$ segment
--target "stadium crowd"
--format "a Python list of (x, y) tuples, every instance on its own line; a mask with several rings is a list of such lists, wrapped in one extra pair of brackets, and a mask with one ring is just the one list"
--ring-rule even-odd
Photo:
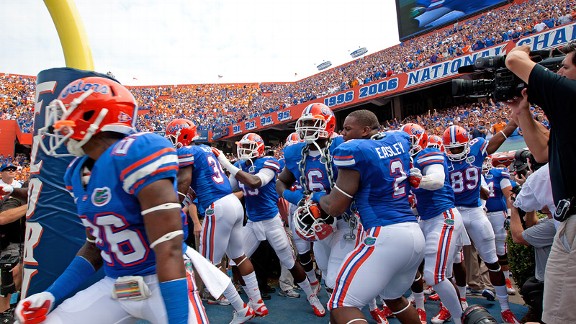
[[(226, 126), (322, 97), (396, 74), (423, 67), (463, 55), (551, 28), (571, 23), (576, 15), (576, 1), (558, 0), (531, 1), (520, 4), (513, 4), (489, 11), (447, 27), (409, 40), (397, 45), (297, 81), (288, 83), (172, 85), (136, 87), (129, 88), (137, 99), (143, 116), (138, 128), (149, 131), (162, 131), (167, 117), (192, 116), (200, 129), (207, 130)], [(32, 132), (32, 113), (34, 98), (34, 77), (15, 75), (0, 75), (0, 119), (16, 119), (24, 132)]]

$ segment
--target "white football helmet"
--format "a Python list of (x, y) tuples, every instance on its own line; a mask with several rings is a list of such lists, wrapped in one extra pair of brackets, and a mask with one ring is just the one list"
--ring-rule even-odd
[(318, 204), (307, 198), (302, 205), (298, 206), (293, 215), (293, 222), (295, 225), (295, 233), (303, 239), (307, 241), (315, 241), (324, 239), (336, 230), (336, 222), (335, 218), (323, 212)]

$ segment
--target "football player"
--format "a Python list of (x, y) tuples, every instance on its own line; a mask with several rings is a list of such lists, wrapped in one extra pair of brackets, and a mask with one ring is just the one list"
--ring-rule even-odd
[(246, 285), (245, 290), (249, 300), (248, 304), (244, 303), (231, 281), (223, 294), (235, 308), (232, 323), (242, 323), (256, 316), (266, 316), (268, 311), (262, 299), (252, 263), (246, 256), (243, 246), (243, 229), (244, 211), (240, 201), (232, 192), (230, 183), (216, 157), (208, 145), (195, 145), (194, 141), (197, 137), (196, 127), (192, 121), (185, 119), (175, 119), (166, 125), (166, 135), (172, 142), (177, 149), (179, 166), (178, 175), (178, 191), (183, 200), (190, 186), (197, 195), (199, 208), (203, 208), (205, 217), (202, 226), (199, 250), (202, 255), (216, 266), (220, 263), (225, 253), (234, 261), (238, 268)]
[[(481, 259), (485, 262), (488, 269), (490, 280), (495, 289), (501, 308), (502, 319), (506, 323), (519, 323), (509, 307), (505, 278), (496, 253), (495, 235), (491, 225), (482, 207), (480, 199), (482, 165), (485, 157), (494, 152), (515, 129), (516, 125), (512, 122), (507, 125), (503, 131), (496, 134), (488, 142), (481, 137), (470, 140), (467, 132), (463, 127), (454, 125), (445, 130), (443, 136), (443, 142), (449, 162), (448, 162), (451, 184), (454, 191), (456, 206), (462, 217), (467, 233), (474, 244)], [(465, 287), (458, 286), (461, 296), (465, 295)]]
[[(428, 136), (424, 128), (418, 124), (408, 123), (400, 128), (410, 136), (411, 146), (410, 151), (413, 161), (413, 167), (410, 171), (410, 181), (417, 203), (416, 207), (420, 218), (419, 224), (424, 234), (426, 241), (426, 247), (423, 277), (426, 282), (433, 287), (445, 305), (453, 316), (453, 321), (457, 324), (461, 323), (462, 310), (457, 291), (448, 279), (452, 276), (452, 266), (455, 255), (459, 252), (458, 246), (462, 246), (461, 237), (464, 230), (462, 219), (454, 203), (454, 193), (450, 184), (448, 167), (444, 153), (437, 148), (428, 146)], [(415, 293), (419, 314), (422, 322), (426, 324), (426, 315), (422, 307), (424, 298), (423, 293)]]
[(379, 294), (399, 320), (404, 323), (420, 322), (419, 315), (403, 295), (411, 286), (424, 255), (425, 239), (410, 206), (408, 195), (410, 188), (407, 177), (410, 167), (410, 138), (406, 133), (399, 131), (378, 133), (379, 124), (376, 116), (368, 110), (358, 110), (349, 114), (344, 121), (343, 136), (347, 141), (336, 148), (334, 155), (334, 161), (339, 173), (335, 184), (330, 192), (314, 192), (309, 199), (318, 204), (328, 215), (341, 215), (354, 201), (364, 230), (364, 239), (347, 257), (339, 269), (334, 291), (328, 303), (331, 314), (331, 323), (349, 323), (366, 321), (360, 309)]
[(278, 196), (275, 190), (276, 175), (280, 172), (280, 166), (278, 160), (271, 156), (264, 156), (265, 146), (263, 139), (255, 133), (247, 133), (237, 144), (237, 154), (239, 161), (234, 165), (226, 158), (222, 152), (214, 148), (213, 149), (223, 167), (231, 173), (229, 177), (233, 190), (240, 188), (243, 192), (248, 220), (244, 232), (244, 245), (247, 257), (251, 256), (263, 240), (267, 240), (276, 253), (282, 265), (288, 269), (296, 282), (304, 291), (315, 315), (321, 317), (325, 316), (325, 310), (312, 288), (301, 263), (296, 263), (293, 251), (281, 220), (277, 204)]
[[(343, 142), (343, 138), (334, 134), (336, 123), (335, 116), (329, 107), (320, 103), (314, 103), (307, 106), (296, 123), (296, 131), (304, 142), (298, 143), (285, 147), (284, 154), (286, 165), (279, 175), (276, 184), (276, 192), (294, 205), (300, 205), (305, 195), (315, 191), (330, 191), (337, 176), (337, 170), (332, 161), (332, 155), (335, 148)], [(310, 226), (305, 230), (298, 230), (298, 212), (296, 212), (294, 218), (296, 229), (296, 234), (308, 241), (315, 241), (313, 247), (315, 259), (323, 275), (327, 291), (330, 293), (334, 286), (338, 268), (343, 261), (346, 254), (351, 251), (356, 243), (358, 227), (348, 225), (355, 221), (355, 216), (338, 217), (334, 227), (326, 231), (314, 231)], [(320, 287), (313, 284), (317, 279), (311, 263), (311, 257), (309, 253), (299, 255), (312, 285), (316, 291)], [(292, 188), (296, 183), (300, 185), (301, 189)]]
[(505, 223), (509, 217), (508, 211), (507, 200), (512, 193), (512, 184), (510, 180), (510, 175), (507, 168), (497, 168), (493, 167), (492, 157), (487, 156), (484, 161), (482, 170), (488, 189), (488, 198), (485, 205), (487, 214), (495, 234), (496, 252), (505, 277), (507, 292), (512, 295), (516, 293), (509, 278), (510, 274), (507, 257), (506, 243), (507, 231), (505, 227)]
[[(38, 323), (45, 320), (50, 323), (116, 323), (132, 319), (144, 319), (153, 323), (189, 323), (208, 322), (194, 283), (193, 275), (185, 268), (183, 254), (183, 216), (176, 191), (176, 178), (178, 167), (176, 151), (165, 138), (152, 133), (135, 133), (137, 106), (132, 94), (117, 82), (102, 77), (88, 77), (71, 82), (47, 108), (46, 126), (38, 130), (49, 142), (41, 145), (46, 154), (61, 156), (59, 148), (66, 145), (68, 152), (78, 157), (69, 166), (65, 175), (65, 184), (77, 204), (78, 214), (86, 228), (86, 242), (64, 272), (46, 291), (32, 295), (20, 301), (15, 311), (20, 323)], [(69, 298), (69, 294), (97, 271), (103, 265), (106, 277)]]

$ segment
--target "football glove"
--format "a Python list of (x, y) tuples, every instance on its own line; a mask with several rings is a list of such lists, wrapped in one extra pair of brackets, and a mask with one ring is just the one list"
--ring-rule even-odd
[(420, 170), (417, 168), (411, 168), (410, 170), (409, 181), (410, 185), (414, 188), (418, 188), (420, 184), (422, 178), (422, 174)]
[(51, 311), (55, 301), (55, 298), (53, 294), (48, 292), (42, 292), (30, 296), (20, 301), (17, 306), (15, 312), (19, 322), (22, 324), (36, 324), (45, 321), (48, 314)]

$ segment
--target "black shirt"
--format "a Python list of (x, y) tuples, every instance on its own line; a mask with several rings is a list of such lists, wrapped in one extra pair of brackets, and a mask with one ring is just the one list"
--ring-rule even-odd
[(529, 101), (540, 106), (547, 116), (551, 126), (549, 142), (549, 151), (548, 155), (553, 197), (556, 204), (559, 200), (576, 196), (576, 137), (574, 133), (576, 126), (576, 81), (561, 76), (548, 70), (540, 65), (536, 65), (531, 72), (529, 78)]

